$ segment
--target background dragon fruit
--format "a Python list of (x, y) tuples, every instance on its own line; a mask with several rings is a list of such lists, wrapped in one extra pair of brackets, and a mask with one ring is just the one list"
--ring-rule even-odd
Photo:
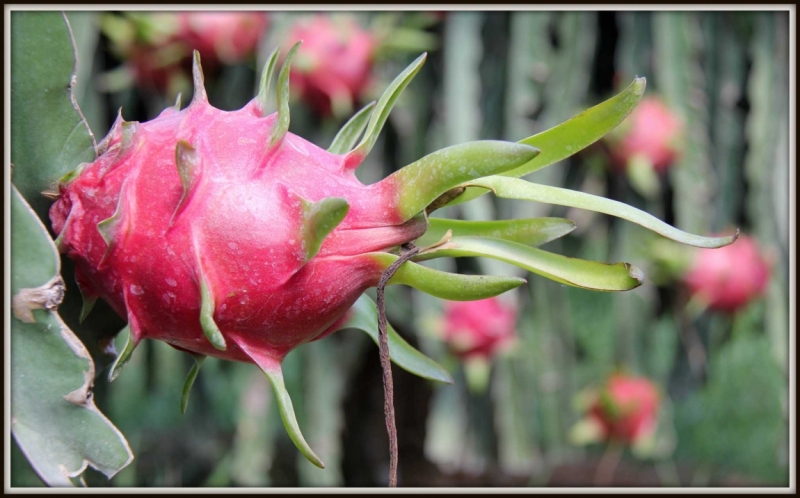
[(691, 264), (683, 279), (691, 294), (701, 300), (710, 308), (714, 310), (729, 312), (737, 311), (755, 299), (763, 295), (769, 282), (770, 266), (753, 238), (742, 236), (738, 243), (713, 254), (698, 250)]
[(270, 20), (265, 12), (201, 12), (177, 12), (139, 13), (126, 15), (106, 14), (103, 19), (104, 31), (112, 43), (112, 49), (124, 63), (117, 71), (124, 70), (130, 71), (135, 85), (148, 90), (175, 95), (184, 89), (184, 83), (189, 80), (193, 50), (198, 50), (203, 58), (207, 71), (213, 71), (222, 64), (231, 64), (243, 61), (254, 54), (262, 37), (267, 29)]
[[(542, 170), (589, 145), (618, 124), (641, 97), (643, 80), (565, 123), (560, 121), (611, 92), (603, 56), (584, 74), (592, 55), (581, 44), (608, 38), (607, 21), (616, 19), (620, 37), (612, 53), (625, 78), (642, 73), (689, 119), (682, 165), (663, 179), (663, 198), (649, 199), (646, 208), (671, 223), (700, 232), (741, 224), (772, 249), (783, 246), (771, 232), (781, 227), (781, 192), (765, 197), (780, 159), (781, 128), (764, 111), (782, 96), (774, 51), (759, 33), (781, 34), (768, 15), (740, 40), (754, 59), (739, 76), (749, 78), (739, 108), (728, 108), (734, 81), (711, 44), (698, 49), (704, 60), (717, 61), (720, 78), (697, 88), (694, 69), (680, 57), (695, 44), (680, 45), (680, 30), (721, 16), (643, 15), (660, 50), (669, 49), (670, 59), (648, 57), (648, 41), (632, 43), (627, 21), (640, 15), (563, 13), (450, 13), (442, 24), (425, 29), (442, 40), (443, 52), (433, 53), (394, 120), (382, 120), (390, 106), (373, 105), (358, 113), (336, 140), (293, 116), (292, 131), (327, 146), (332, 156), (350, 155), (372, 117), (387, 130), (358, 175), (366, 188), (377, 185), (376, 167), (391, 177), (399, 167), (445, 145), (501, 135), (541, 150), (530, 162), (501, 174), (464, 182), (433, 201), (412, 198), (409, 220), (428, 222), (414, 244), (426, 250), (402, 266), (392, 283), (408, 284), (448, 299), (477, 299), (516, 286), (520, 281), (508, 277), (461, 279), (445, 273), (517, 275), (530, 271), (549, 278), (533, 278), (519, 292), (518, 355), (495, 359), (490, 393), (468, 399), (470, 433), (463, 432), (454, 388), (436, 389), (412, 376), (397, 376), (403, 484), (509, 483), (511, 469), (527, 480), (533, 471), (524, 464), (568, 453), (564, 432), (569, 397), (615, 360), (628, 361), (660, 383), (676, 405), (678, 469), (690, 456), (705, 465), (724, 454), (721, 461), (765, 479), (775, 477), (775, 427), (780, 427), (780, 387), (781, 287), (785, 272), (774, 272), (769, 297), (742, 315), (684, 317), (672, 286), (615, 295), (578, 289), (621, 290), (637, 284), (641, 273), (629, 265), (598, 265), (556, 254), (606, 261), (630, 256), (636, 264), (648, 262), (646, 231), (563, 207), (592, 210), (621, 217), (685, 242), (708, 245), (617, 201), (637, 204), (642, 200), (594, 173), (584, 157), (571, 157), (559, 167)], [(160, 341), (140, 341), (135, 355), (125, 349), (112, 374), (129, 358), (125, 373), (109, 386), (99, 374), (116, 354), (110, 339), (124, 324), (104, 301), (112, 302), (126, 319), (129, 311), (108, 289), (87, 317), (97, 286), (86, 274), (102, 281), (112, 267), (141, 271), (142, 261), (117, 262), (132, 250), (112, 236), (131, 218), (113, 216), (129, 185), (157, 184), (132, 174), (125, 188), (109, 179), (110, 207), (91, 197), (87, 173), (105, 161), (127, 171), (152, 170), (169, 173), (158, 187), (183, 210), (174, 217), (178, 230), (206, 186), (184, 197), (183, 171), (191, 184), (196, 150), (218, 159), (225, 139), (182, 144), (169, 119), (205, 108), (212, 117), (240, 122), (243, 112), (224, 113), (194, 99), (190, 108), (167, 110), (158, 119), (137, 91), (103, 96), (92, 83), (105, 46), (92, 53), (90, 13), (69, 13), (81, 65), (75, 67), (63, 16), (16, 12), (12, 17), (12, 293), (14, 315), (11, 319), (12, 486), (31, 473), (25, 459), (51, 485), (75, 485), (87, 464), (110, 477), (137, 457), (111, 485), (378, 485), (386, 452), (370, 422), (376, 414), (382, 423), (381, 400), (369, 394), (380, 381), (373, 348), (365, 348), (349, 330), (318, 342), (333, 326), (283, 357), (281, 369), (306, 438), (329, 466), (322, 472), (297, 456), (287, 433), (271, 429), (282, 417), (267, 412), (274, 399), (291, 426), (288, 397), (279, 387), (272, 398), (263, 375), (249, 365), (206, 359), (188, 415), (181, 420), (176, 401), (187, 369), (183, 408), (203, 355), (184, 355)], [(437, 302), (397, 285), (387, 289), (387, 313), (404, 337), (434, 358), (447, 359), (436, 345), (415, 334), (417, 316)], [(52, 199), (60, 195), (64, 235), (57, 243), (87, 257), (77, 278), (87, 293), (82, 324), (72, 261), (63, 259), (64, 295), (52, 240), (36, 218), (46, 220)], [(428, 379), (449, 380), (448, 374), (389, 330), (394, 363)], [(303, 267), (324, 266), (328, 245), (350, 234), (340, 233), (355, 210), (353, 199), (315, 185), (310, 190), (348, 201), (347, 214), (331, 231), (301, 230), (322, 245)], [(707, 348), (706, 376), (688, 376), (678, 334), (696, 327)], [(375, 339), (376, 310), (367, 290), (339, 318), (342, 328), (361, 328)], [(204, 352), (224, 357), (205, 325), (201, 282), (195, 280), (180, 288), (194, 287), (192, 335)], [(239, 65), (234, 72), (248, 82), (210, 81), (211, 102), (233, 110), (221, 89), (252, 96), (250, 67)], [(80, 236), (69, 236), (71, 195), (101, 218)], [(107, 139), (95, 148), (75, 101), (102, 136), (121, 105), (128, 122), (118, 121)], [(193, 138), (224, 129), (195, 119), (186, 129)], [(558, 482), (561, 469), (591, 457), (591, 449), (554, 468), (548, 480)], [(107, 260), (96, 266), (95, 247), (80, 246), (91, 239), (104, 249), (111, 234)], [(257, 122), (276, 120), (264, 105), (251, 133), (273, 137)], [(396, 245), (370, 253), (385, 266), (398, 254)], [(171, 163), (171, 169), (143, 164), (144, 150)], [(229, 319), (220, 329), (227, 352), (237, 350), (225, 330), (236, 327)], [(162, 221), (164, 198), (151, 195), (154, 218)], [(288, 231), (308, 221), (295, 213), (284, 217)], [(693, 105), (698, 90), (709, 91), (709, 107)], [(750, 123), (739, 139), (724, 124), (744, 123)], [(143, 300), (157, 301), (140, 285), (128, 293)], [(454, 462), (463, 472), (442, 476), (433, 463), (452, 469)], [(287, 131), (280, 147), (306, 142)], [(81, 476), (90, 484), (106, 482), (90, 470)], [(192, 269), (197, 255), (183, 254), (181, 267)], [(93, 402), (130, 437), (130, 446)], [(118, 153), (134, 141), (138, 146), (127, 160)], [(727, 44), (726, 61), (736, 60), (736, 44)], [(476, 455), (500, 474), (475, 467)], [(699, 179), (710, 167), (718, 177), (710, 183)], [(155, 127), (173, 144), (152, 141)], [(223, 257), (222, 269), (246, 262)], [(418, 172), (440, 163), (436, 152)], [(747, 174), (748, 190), (736, 189), (742, 173)], [(514, 179), (536, 171), (533, 184)], [(654, 67), (636, 66), (638, 52)], [(262, 348), (274, 352), (274, 342), (267, 337)], [(749, 144), (736, 155), (728, 145)], [(760, 432), (754, 440), (733, 435)], [(618, 201), (580, 193), (584, 189)], [(220, 326), (219, 308), (210, 321)], [(226, 69), (210, 79), (232, 76)], [(718, 335), (731, 326), (737, 333)], [(736, 23), (723, 23), (720, 34)]]
[(651, 435), (655, 429), (660, 405), (660, 395), (657, 387), (647, 378), (616, 374), (609, 377), (599, 391), (589, 411), (589, 416), (600, 424), (603, 439), (630, 444), (641, 438)]
[(500, 350), (508, 346), (516, 335), (515, 331), (517, 315), (514, 309), (509, 307), (496, 298), (490, 298), (471, 302), (451, 302), (447, 303), (444, 316), (444, 338), (453, 353), (464, 359), (477, 356), (490, 359)]
[(292, 70), (291, 81), (299, 95), (319, 114), (326, 115), (335, 109), (339, 114), (352, 112), (353, 105), (359, 101), (372, 80), (372, 65), (378, 41), (372, 33), (362, 28), (352, 18), (339, 18), (335, 20), (318, 14), (312, 18), (300, 21), (293, 26), (288, 35), (289, 40), (303, 40), (304, 48)]

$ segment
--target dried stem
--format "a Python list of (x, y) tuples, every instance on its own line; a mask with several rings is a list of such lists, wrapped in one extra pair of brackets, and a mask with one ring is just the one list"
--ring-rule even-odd
[(379, 349), (381, 364), (383, 372), (383, 381), (385, 402), (384, 406), (385, 418), (390, 448), (390, 464), (389, 487), (397, 487), (398, 450), (394, 408), (393, 403), (393, 384), (387, 332), (387, 326), (384, 295), (385, 286), (402, 264), (417, 254), (421, 249), (409, 243), (402, 246), (399, 259), (390, 265), (382, 274), (377, 287), (378, 327)]

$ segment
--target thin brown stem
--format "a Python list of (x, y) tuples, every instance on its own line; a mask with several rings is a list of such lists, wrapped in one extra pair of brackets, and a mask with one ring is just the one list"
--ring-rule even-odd
[(383, 381), (385, 401), (384, 406), (385, 418), (390, 448), (390, 464), (389, 487), (397, 487), (398, 450), (394, 408), (393, 401), (393, 384), (387, 332), (387, 326), (384, 295), (385, 286), (402, 264), (417, 254), (420, 249), (409, 243), (402, 246), (399, 259), (390, 265), (382, 274), (377, 287), (378, 327), (379, 351), (383, 375)]

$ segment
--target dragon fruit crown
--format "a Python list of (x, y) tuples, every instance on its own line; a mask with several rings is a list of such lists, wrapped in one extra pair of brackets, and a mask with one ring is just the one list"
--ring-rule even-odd
[[(267, 113), (267, 94), (279, 51), (275, 49), (265, 64), (258, 95), (239, 111), (227, 112), (212, 107), (207, 101), (199, 55), (195, 51), (193, 65), (194, 96), (189, 106), (181, 110), (179, 101), (150, 122), (124, 122), (120, 113), (107, 136), (98, 144), (96, 161), (83, 164), (59, 181), (59, 196), (50, 211), (57, 247), (76, 262), (76, 280), (84, 298), (83, 319), (100, 296), (128, 322), (128, 341), (109, 373), (114, 380), (142, 338), (155, 339), (192, 354), (196, 361), (186, 380), (181, 407), (185, 411), (190, 389), (205, 356), (254, 363), (263, 370), (273, 386), (284, 425), (298, 448), (313, 464), (324, 467), (302, 436), (281, 373), (281, 361), (291, 349), (345, 328), (363, 329), (377, 342), (376, 305), (364, 292), (377, 284), (384, 271), (399, 259), (400, 246), (413, 242), (421, 251), (402, 265), (388, 283), (409, 285), (439, 298), (467, 301), (492, 297), (525, 283), (521, 278), (450, 274), (414, 262), (437, 257), (485, 256), (506, 261), (564, 284), (605, 291), (628, 290), (641, 284), (641, 271), (626, 263), (607, 264), (568, 258), (534, 248), (574, 230), (574, 222), (554, 217), (479, 223), (428, 217), (435, 208), (464, 201), (490, 190), (497, 196), (575, 206), (620, 216), (674, 239), (706, 248), (729, 244), (735, 237), (708, 238), (687, 234), (627, 205), (581, 193), (537, 185), (514, 178), (559, 160), (551, 154), (536, 164), (539, 149), (523, 142), (479, 141), (449, 147), (432, 153), (372, 185), (363, 185), (353, 174), (375, 142), (396, 99), (425, 62), (423, 53), (391, 83), (379, 101), (369, 104), (346, 123), (327, 151), (289, 132), (289, 71), (300, 42), (291, 48), (278, 75), (277, 112)], [(389, 342), (392, 362), (428, 379), (451, 382), (448, 372), (407, 344), (390, 327)], [(635, 106), (645, 87), (641, 77), (620, 97)]]

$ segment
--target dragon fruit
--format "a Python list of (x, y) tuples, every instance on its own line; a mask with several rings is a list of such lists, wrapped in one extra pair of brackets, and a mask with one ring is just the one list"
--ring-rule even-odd
[(690, 268), (684, 276), (684, 281), (692, 295), (699, 297), (710, 309), (727, 312), (735, 312), (763, 294), (767, 288), (770, 272), (770, 266), (766, 258), (762, 255), (758, 246), (752, 238), (742, 235), (738, 243), (717, 251), (699, 250)]
[(680, 150), (679, 148), (683, 135), (683, 126), (681, 121), (675, 113), (664, 103), (660, 99), (653, 97), (645, 97), (625, 122), (617, 129), (618, 133), (609, 134), (612, 161), (621, 169), (629, 168), (634, 160), (645, 161), (656, 171), (663, 173), (676, 159)]
[(349, 112), (354, 102), (358, 101), (371, 81), (372, 58), (378, 42), (371, 33), (363, 29), (353, 20), (349, 18), (333, 19), (320, 15), (298, 23), (290, 31), (289, 39), (302, 39), (304, 43), (304, 52), (291, 72), (291, 80), (302, 98), (317, 112), (322, 115), (327, 115), (333, 112)]
[(230, 64), (241, 60), (254, 53), (260, 39), (268, 25), (268, 18), (265, 12), (215, 12), (207, 11), (205, 12), (181, 12), (177, 14), (179, 27), (176, 37), (190, 47), (199, 51), (201, 57), (206, 63), (218, 60)]
[[(322, 465), (300, 435), (280, 373), (280, 362), (291, 349), (347, 326), (357, 299), (369, 286), (375, 286), (384, 270), (398, 257), (388, 251), (420, 237), (428, 227), (425, 208), (445, 191), (469, 179), (517, 167), (535, 157), (539, 150), (526, 145), (501, 142), (477, 142), (438, 151), (373, 185), (362, 185), (353, 173), (375, 141), (391, 104), (424, 62), (424, 54), (397, 78), (366, 123), (363, 111), (338, 136), (331, 153), (289, 132), (288, 87), (290, 64), (299, 43), (290, 52), (279, 75), (278, 112), (267, 115), (265, 101), (278, 50), (266, 66), (259, 95), (239, 111), (225, 112), (208, 105), (198, 53), (194, 57), (195, 94), (190, 106), (180, 111), (180, 102), (148, 123), (126, 122), (119, 116), (108, 135), (98, 146), (99, 157), (63, 178), (50, 214), (58, 248), (76, 262), (76, 278), (88, 310), (99, 296), (129, 322), (130, 338), (110, 375), (113, 380), (135, 347), (144, 338), (161, 340), (200, 359), (209, 356), (257, 364), (269, 376), (278, 395), (284, 420), (296, 444), (312, 462)], [(475, 299), (497, 294), (524, 282), (520, 279), (502, 279), (501, 286), (477, 291)], [(453, 276), (461, 286), (485, 277)], [(349, 151), (366, 125), (364, 140)], [(416, 274), (434, 272), (416, 264)]]
[(509, 345), (516, 338), (516, 311), (500, 302), (498, 298), (494, 297), (472, 302), (447, 302), (444, 318), (445, 325), (444, 332), (444, 339), (452, 352), (461, 358), (468, 359), (475, 357), (490, 359), (501, 350)]
[[(641, 285), (642, 271), (626, 263), (607, 264), (568, 258), (533, 247), (570, 233), (575, 223), (559, 218), (474, 222), (428, 217), (433, 210), (490, 190), (499, 197), (555, 203), (599, 211), (629, 219), (675, 240), (702, 247), (716, 247), (732, 243), (735, 237), (709, 238), (687, 234), (633, 208), (594, 196), (535, 184), (499, 174), (520, 175), (556, 162), (558, 153), (537, 164), (538, 149), (525, 143), (549, 143), (574, 125), (572, 121), (519, 143), (480, 141), (453, 146), (431, 153), (374, 184), (363, 185), (354, 172), (371, 150), (398, 96), (422, 67), (425, 53), (399, 74), (376, 103), (370, 103), (349, 120), (325, 150), (289, 132), (289, 79), (299, 41), (288, 53), (278, 76), (277, 112), (267, 113), (269, 86), (279, 54), (276, 48), (266, 62), (257, 96), (241, 109), (227, 113), (208, 104), (198, 52), (193, 57), (194, 96), (189, 106), (181, 110), (180, 100), (150, 122), (125, 122), (120, 114), (106, 137), (96, 145), (97, 158), (61, 178), (50, 216), (58, 248), (75, 262), (76, 281), (84, 299), (83, 319), (100, 297), (128, 322), (127, 343), (109, 372), (110, 380), (116, 378), (142, 339), (157, 339), (193, 355), (197, 362), (188, 374), (180, 406), (185, 410), (190, 389), (206, 356), (257, 364), (271, 382), (283, 422), (296, 446), (314, 465), (324, 466), (302, 436), (281, 372), (281, 362), (290, 350), (345, 328), (363, 329), (386, 350), (376, 305), (363, 291), (384, 284), (405, 284), (439, 298), (461, 301), (487, 299), (522, 285), (526, 280), (514, 277), (451, 274), (417, 264), (432, 258), (486, 256), (511, 263), (566, 285), (606, 291), (629, 290)], [(387, 331), (390, 360), (407, 370), (430, 379), (453, 382), (445, 370), (409, 346), (389, 327)], [(645, 80), (639, 79), (622, 94), (574, 119), (609, 114), (603, 120), (615, 126), (642, 95)], [(569, 151), (590, 145), (583, 137)]]
[(647, 378), (630, 376), (623, 374), (615, 374), (609, 377), (590, 408), (589, 416), (596, 421), (601, 429), (601, 435), (603, 439), (627, 443), (633, 443), (640, 439), (650, 435), (655, 431), (660, 403), (660, 396), (657, 386)]

